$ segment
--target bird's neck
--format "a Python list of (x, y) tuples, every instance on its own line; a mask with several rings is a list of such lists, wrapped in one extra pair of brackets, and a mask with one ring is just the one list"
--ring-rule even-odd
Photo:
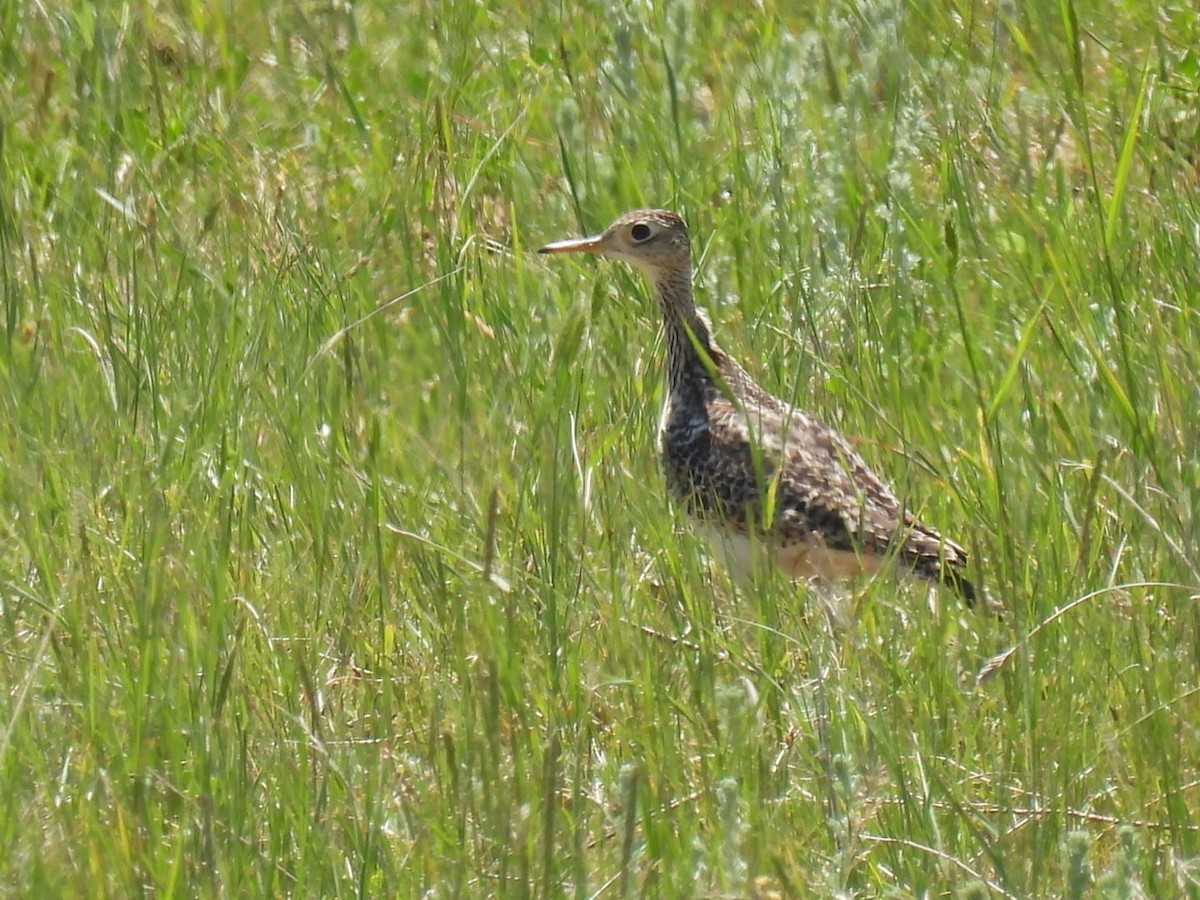
[(719, 351), (715, 349), (708, 324), (696, 312), (693, 299), (690, 268), (660, 273), (654, 280), (663, 318), (668, 357), (667, 363), (668, 387), (673, 394), (710, 379), (710, 370)]

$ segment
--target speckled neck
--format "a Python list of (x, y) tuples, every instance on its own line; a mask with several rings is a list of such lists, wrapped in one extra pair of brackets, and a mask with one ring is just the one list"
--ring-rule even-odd
[(667, 366), (668, 387), (674, 395), (710, 379), (709, 370), (701, 356), (701, 350), (713, 359), (714, 351), (709, 326), (696, 312), (693, 300), (690, 267), (660, 273), (653, 281), (660, 303), (663, 318), (668, 355)]

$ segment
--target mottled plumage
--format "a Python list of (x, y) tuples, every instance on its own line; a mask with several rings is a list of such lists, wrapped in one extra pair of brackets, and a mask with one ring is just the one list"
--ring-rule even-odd
[(661, 305), (668, 356), (668, 387), (660, 429), (661, 460), (670, 493), (700, 524), (730, 567), (741, 574), (753, 566), (755, 552), (768, 552), (783, 570), (794, 577), (834, 580), (876, 570), (893, 557), (902, 571), (947, 585), (971, 605), (976, 591), (963, 575), (968, 560), (965, 550), (915, 518), (869, 468), (845, 438), (813, 416), (765, 392), (713, 339), (711, 327), (693, 306), (690, 241), (684, 221), (666, 210), (641, 210), (625, 214), (599, 236), (551, 243), (540, 249), (541, 253), (590, 252), (625, 260), (648, 274)]

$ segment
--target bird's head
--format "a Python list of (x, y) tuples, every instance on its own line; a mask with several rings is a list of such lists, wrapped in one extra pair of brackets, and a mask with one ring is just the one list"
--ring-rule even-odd
[(577, 252), (593, 253), (623, 260), (639, 268), (656, 280), (665, 273), (682, 270), (687, 271), (690, 266), (690, 243), (686, 224), (680, 216), (667, 210), (649, 209), (625, 213), (598, 236), (557, 241), (541, 247), (538, 252), (543, 254)]

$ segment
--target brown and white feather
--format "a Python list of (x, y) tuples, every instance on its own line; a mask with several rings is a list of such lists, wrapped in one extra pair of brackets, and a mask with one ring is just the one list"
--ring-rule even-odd
[(766, 550), (780, 568), (793, 577), (832, 581), (879, 570), (886, 564), (945, 585), (972, 604), (976, 591), (963, 574), (968, 560), (964, 549), (912, 515), (844, 437), (811, 414), (781, 401), (759, 386), (738, 363), (714, 342), (710, 323), (694, 309), (689, 238), (683, 219), (666, 210), (640, 210), (621, 217), (600, 236), (548, 244), (541, 252), (594, 252), (626, 260), (648, 274), (660, 302), (667, 347), (667, 389), (659, 435), (661, 463), (670, 493), (710, 537), (730, 568), (741, 574), (754, 567), (756, 551)]

